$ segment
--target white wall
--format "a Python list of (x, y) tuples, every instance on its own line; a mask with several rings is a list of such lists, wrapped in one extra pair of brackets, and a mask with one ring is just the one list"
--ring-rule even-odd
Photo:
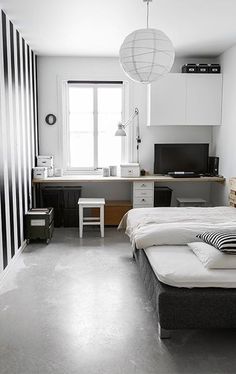
[[(233, 176), (236, 176), (236, 106), (236, 73), (235, 69), (236, 63), (236, 45), (223, 53), (220, 57), (220, 61), (223, 74), (223, 92), (222, 115), (222, 126), (213, 129), (213, 149), (216, 155), (220, 157), (220, 174), (224, 175), (227, 179)], [(220, 205), (224, 205), (228, 203), (228, 179), (225, 186), (215, 186), (212, 190), (212, 198), (215, 204)]]
[[(58, 83), (62, 78), (88, 80), (124, 80), (129, 81), (129, 105), (130, 113), (132, 113), (133, 108), (138, 107), (140, 112), (140, 122), (142, 142), (140, 149), (140, 153), (141, 167), (150, 172), (153, 172), (153, 160), (154, 144), (160, 142), (209, 142), (211, 145), (212, 135), (212, 127), (193, 126), (149, 127), (146, 126), (146, 104), (147, 100), (146, 91), (146, 86), (129, 80), (120, 67), (118, 59), (110, 58), (45, 57), (39, 57), (38, 71), (39, 93), (39, 132), (40, 154), (53, 154), (55, 157), (55, 167), (62, 167), (60, 137), (60, 129), (62, 125), (60, 95), (58, 95)], [(177, 58), (171, 72), (180, 72), (182, 64), (188, 62), (215, 62), (211, 59), (183, 59)], [(191, 194), (197, 196), (209, 198), (209, 186), (202, 187), (193, 187), (188, 192), (183, 190), (184, 196)], [(45, 122), (45, 116), (49, 113), (54, 113), (58, 119), (57, 124), (53, 126), (48, 126)], [(124, 198), (129, 194), (128, 190), (128, 186), (122, 188)], [(121, 190), (115, 189), (121, 196)], [(93, 193), (90, 189), (89, 193)]]

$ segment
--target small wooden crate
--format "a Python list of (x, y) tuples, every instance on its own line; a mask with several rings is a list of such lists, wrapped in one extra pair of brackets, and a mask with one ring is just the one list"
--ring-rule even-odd
[(236, 191), (236, 178), (232, 178), (229, 180), (230, 188), (230, 189)]
[[(104, 215), (105, 213), (105, 225), (108, 226), (118, 226), (124, 214), (129, 211), (132, 207), (132, 202), (130, 201), (112, 201), (114, 200), (108, 201), (106, 200), (105, 206), (105, 210)], [(98, 216), (99, 214), (98, 210), (96, 208), (92, 209), (92, 216)]]

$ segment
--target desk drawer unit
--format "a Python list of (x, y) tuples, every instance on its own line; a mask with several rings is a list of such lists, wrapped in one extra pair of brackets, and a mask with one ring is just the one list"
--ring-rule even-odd
[(133, 183), (134, 191), (139, 190), (137, 191), (144, 190), (153, 190), (154, 188), (154, 182), (135, 182)]
[(154, 182), (133, 182), (133, 208), (148, 207), (153, 207), (154, 205)]

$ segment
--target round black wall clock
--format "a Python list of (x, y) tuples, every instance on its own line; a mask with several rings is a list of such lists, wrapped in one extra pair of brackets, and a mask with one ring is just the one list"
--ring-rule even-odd
[(46, 123), (49, 125), (53, 125), (55, 124), (57, 119), (55, 115), (53, 114), (48, 114), (45, 119)]

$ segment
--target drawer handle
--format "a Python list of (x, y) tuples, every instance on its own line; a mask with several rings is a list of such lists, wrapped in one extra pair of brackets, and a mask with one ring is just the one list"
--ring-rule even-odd
[(145, 202), (145, 199), (143, 197), (142, 201)]

